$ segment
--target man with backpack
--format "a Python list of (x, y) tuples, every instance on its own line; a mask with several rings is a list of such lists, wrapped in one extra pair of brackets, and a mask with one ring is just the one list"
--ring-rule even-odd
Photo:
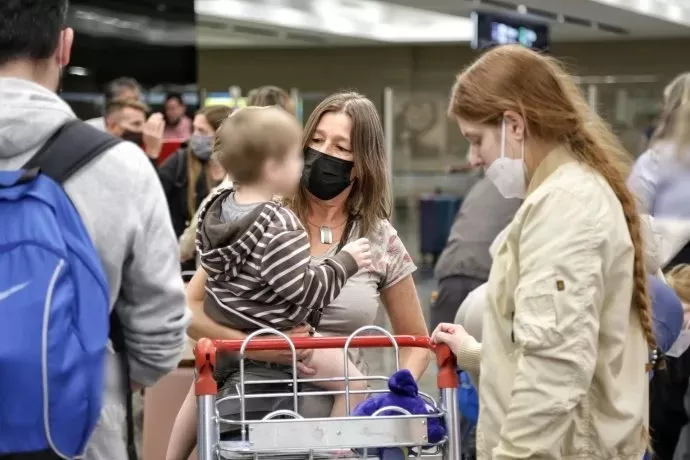
[(149, 386), (176, 367), (186, 340), (185, 329), (188, 322), (176, 242), (161, 185), (149, 160), (134, 144), (117, 139), (78, 120), (68, 105), (56, 95), (63, 70), (69, 62), (74, 32), (65, 25), (69, 0), (0, 0), (0, 227), (0, 450), (0, 460), (76, 458), (85, 452), (86, 460), (124, 460), (136, 457), (126, 444), (125, 426), (127, 399), (133, 389)]

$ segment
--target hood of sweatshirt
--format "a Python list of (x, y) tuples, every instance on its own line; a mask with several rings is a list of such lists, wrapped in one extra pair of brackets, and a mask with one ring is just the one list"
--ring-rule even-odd
[[(201, 254), (210, 255), (215, 251), (219, 257), (205, 257), (206, 265), (213, 271), (218, 270), (217, 276), (226, 281), (230, 281), (238, 276), (242, 266), (246, 263), (260, 243), (260, 235), (264, 233), (273, 219), (277, 208), (266, 203), (259, 204), (241, 218), (226, 222), (222, 217), (223, 212), (223, 201), (233, 193), (233, 189), (221, 189), (206, 202), (199, 215), (199, 226), (196, 239), (197, 248)], [(226, 266), (225, 259), (219, 252), (229, 256), (234, 263), (230, 266)]]
[(4, 169), (17, 169), (24, 165), (39, 148), (67, 121), (76, 117), (69, 105), (48, 89), (33, 82), (18, 78), (0, 77), (0, 161)]

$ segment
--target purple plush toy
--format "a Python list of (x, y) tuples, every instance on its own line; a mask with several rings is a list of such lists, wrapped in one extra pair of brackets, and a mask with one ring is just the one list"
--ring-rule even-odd
[[(412, 415), (436, 414), (436, 410), (420, 397), (417, 384), (409, 370), (404, 369), (395, 373), (389, 378), (388, 385), (390, 392), (385, 394), (378, 394), (364, 401), (354, 409), (352, 416), (372, 416), (378, 409), (389, 406), (395, 406), (406, 410)], [(430, 445), (440, 442), (445, 437), (446, 431), (441, 417), (428, 417), (428, 439)], [(379, 449), (379, 458), (385, 458), (394, 453), (384, 451), (400, 451), (400, 449)], [(396, 415), (404, 415), (391, 410), (378, 414), (387, 416)], [(399, 458), (407, 458), (402, 456)]]

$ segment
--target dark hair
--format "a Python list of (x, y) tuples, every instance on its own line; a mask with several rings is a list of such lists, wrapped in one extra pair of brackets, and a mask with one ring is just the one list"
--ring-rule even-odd
[(140, 94), (142, 93), (142, 89), (138, 82), (134, 78), (128, 77), (119, 77), (106, 84), (104, 91), (105, 98), (107, 102), (120, 98), (122, 93), (127, 90), (131, 90)]
[(164, 103), (165, 104), (171, 100), (177, 100), (181, 105), (185, 105), (184, 104), (183, 98), (181, 94), (176, 92), (172, 92), (167, 94), (165, 98)]
[(53, 55), (58, 48), (60, 34), (66, 23), (68, 0), (0, 0), (0, 65), (4, 65), (12, 61), (23, 59), (28, 59), (36, 61), (46, 59)]

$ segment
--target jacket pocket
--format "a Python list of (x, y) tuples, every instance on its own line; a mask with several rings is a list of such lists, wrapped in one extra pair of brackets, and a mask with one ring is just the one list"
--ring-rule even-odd
[(556, 286), (558, 282), (552, 274), (526, 285), (519, 285), (515, 292), (515, 312), (513, 318), (513, 341), (520, 344), (526, 348), (534, 348), (551, 347), (559, 343), (563, 338), (558, 326), (559, 320), (559, 304), (563, 299)]

